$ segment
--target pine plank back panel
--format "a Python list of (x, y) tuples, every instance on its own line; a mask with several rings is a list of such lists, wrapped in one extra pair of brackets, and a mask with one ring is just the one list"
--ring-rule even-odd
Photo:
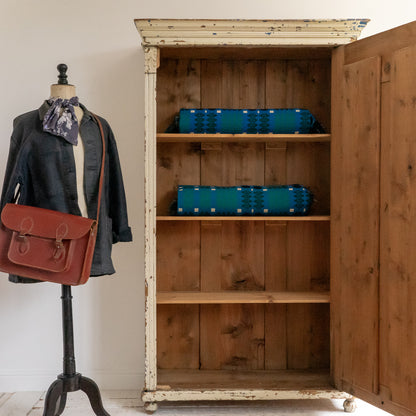
[(177, 196), (177, 187), (179, 184), (184, 185), (200, 185), (200, 146), (190, 143), (160, 143), (157, 147), (157, 215), (170, 215), (170, 206)]
[[(264, 227), (263, 223), (233, 221), (220, 223), (215, 229), (215, 238), (213, 227), (202, 225), (202, 247), (206, 247), (201, 254), (205, 267), (201, 274), (201, 285), (206, 290), (215, 287), (221, 290), (264, 290), (264, 268), (263, 257)], [(264, 305), (244, 305), (201, 305), (201, 369), (264, 369)], [(264, 63), (260, 61), (210, 61), (202, 64), (201, 83), (201, 107), (256, 108), (264, 104)], [(264, 145), (257, 143), (242, 144), (238, 143), (223, 144), (212, 150), (205, 147), (201, 155), (201, 184), (227, 186), (246, 185), (264, 182)], [(204, 242), (206, 227), (210, 244)], [(219, 251), (215, 248), (212, 253), (210, 247), (220, 247)], [(220, 86), (220, 89), (212, 89), (212, 85)], [(218, 159), (216, 163), (212, 163), (212, 158)]]
[[(265, 221), (264, 245), (265, 251), (264, 255), (265, 269), (265, 291), (287, 291), (287, 222)], [(287, 305), (266, 305), (264, 318), (265, 332), (265, 370), (288, 369), (287, 354)], [(265, 106), (269, 108), (287, 108), (287, 99), (286, 95), (287, 83), (287, 62), (283, 60), (271, 60), (266, 62), (266, 85)], [(265, 161), (264, 184), (268, 186), (287, 184), (287, 143), (265, 143)]]
[[(283, 222), (266, 221), (265, 226), (265, 289), (268, 291), (287, 291), (287, 223)], [(265, 370), (284, 369), (288, 368), (287, 357), (287, 305), (266, 305), (265, 310)]]
[[(291, 283), (292, 290), (313, 290), (318, 282), (327, 287), (328, 273), (323, 271), (328, 265), (328, 224), (302, 225), (293, 228), (292, 253), (288, 252), (289, 227), (283, 222), (236, 221), (224, 222), (217, 221), (187, 222), (182, 230), (158, 222), (158, 248), (157, 277), (159, 290), (178, 290), (179, 283), (203, 290), (289, 290), (286, 266), (290, 268), (300, 261), (296, 254), (301, 250), (305, 268)], [(158, 364), (160, 368), (196, 368), (196, 332), (200, 338), (198, 357), (202, 369), (255, 369), (316, 368), (329, 366), (329, 305), (291, 306), (289, 316), (285, 305), (192, 305), (188, 311), (185, 307), (158, 305)], [(267, 60), (163, 59), (158, 72), (158, 131), (164, 131), (181, 107), (265, 108), (298, 107), (310, 109), (325, 126), (329, 126), (330, 110), (330, 61), (326, 59)], [(243, 143), (163, 144), (158, 144), (158, 215), (166, 215), (178, 184), (226, 185), (302, 183), (312, 188), (316, 196), (315, 213), (329, 214), (329, 145)], [(321, 244), (321, 249), (296, 249), (298, 238), (302, 246)], [(199, 247), (200, 272), (194, 275), (198, 254)], [(174, 336), (169, 326), (177, 325), (178, 335)], [(179, 324), (181, 313), (185, 315), (182, 328)], [(185, 353), (190, 359), (181, 361), (180, 355)], [(172, 239), (178, 239), (172, 246)]]
[(159, 68), (157, 74), (157, 132), (164, 132), (169, 125), (173, 122), (173, 116), (178, 113), (182, 107), (189, 108), (198, 107), (200, 103), (200, 61), (190, 59), (186, 60), (174, 59), (169, 60), (162, 60)]
[[(329, 290), (329, 224), (295, 223), (289, 223), (287, 231), (287, 250), (288, 256), (287, 261), (288, 265), (287, 290), (292, 291), (322, 291)], [(287, 321), (288, 333), (288, 367), (292, 369), (321, 368), (329, 368), (329, 305), (287, 305), (288, 315)]]
[[(200, 227), (198, 223), (188, 222), (181, 223), (159, 222), (157, 226), (157, 290), (200, 290)], [(157, 360), (159, 368), (199, 368), (199, 305), (157, 305)], [(198, 106), (200, 99), (200, 61), (169, 60), (162, 61), (157, 80), (157, 131), (164, 131), (173, 120), (173, 116), (183, 105)], [(165, 143), (157, 145), (157, 215), (169, 215), (170, 204), (176, 198), (177, 184), (200, 184), (200, 149), (192, 143), (171, 144)]]

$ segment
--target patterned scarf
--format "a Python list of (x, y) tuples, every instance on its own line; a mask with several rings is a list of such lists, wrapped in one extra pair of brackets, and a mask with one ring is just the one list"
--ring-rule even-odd
[(52, 98), (47, 101), (51, 106), (45, 115), (43, 122), (43, 130), (57, 136), (61, 136), (70, 143), (74, 145), (78, 145), (78, 136), (79, 124), (74, 110), (74, 106), (79, 106), (79, 101), (78, 97), (73, 97), (70, 99)]

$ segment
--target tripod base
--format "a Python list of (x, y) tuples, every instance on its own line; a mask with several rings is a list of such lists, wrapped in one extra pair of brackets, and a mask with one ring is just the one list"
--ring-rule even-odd
[(67, 392), (72, 392), (80, 390), (84, 392), (88, 396), (92, 409), (97, 416), (111, 416), (104, 410), (99, 389), (96, 383), (92, 380), (77, 373), (73, 376), (67, 376), (63, 374), (59, 375), (57, 380), (51, 384), (46, 395), (43, 416), (58, 416), (62, 414), (65, 408), (67, 396)]

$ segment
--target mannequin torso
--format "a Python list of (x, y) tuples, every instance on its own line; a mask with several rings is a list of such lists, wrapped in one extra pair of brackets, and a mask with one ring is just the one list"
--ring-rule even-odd
[[(76, 96), (76, 90), (74, 85), (67, 84), (67, 85), (56, 84), (52, 84), (50, 89), (51, 93), (50, 92), (50, 97), (53, 98), (58, 97), (64, 99), (69, 99), (75, 96)], [(83, 116), (83, 111), (80, 107), (76, 106), (75, 108), (74, 106), (75, 113), (80, 124)]]
[[(88, 214), (83, 186), (84, 170), (84, 148), (82, 139), (79, 132), (78, 135), (78, 146), (73, 146), (77, 183), (78, 203), (82, 217), (88, 217)], [(75, 86), (68, 84), (53, 84), (50, 89), (52, 98), (58, 97), (64, 99), (69, 99), (76, 96)], [(80, 127), (83, 114), (83, 110), (78, 106), (74, 106), (74, 111), (77, 118)]]

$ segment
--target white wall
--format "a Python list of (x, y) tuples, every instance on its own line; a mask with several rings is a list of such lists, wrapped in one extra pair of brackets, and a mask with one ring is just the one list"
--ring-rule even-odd
[[(372, 18), (362, 36), (367, 36), (416, 19), (416, 3), (412, 0), (352, 0), (345, 2), (330, 0), (300, 0), (293, 2), (274, 0), (204, 0), (152, 0), (77, 0), (67, 1), (45, 0), (0, 0), (0, 141), (0, 183), (4, 174), (13, 117), (36, 108), (49, 96), (49, 85), (56, 82), (56, 64), (63, 62), (69, 66), (69, 81), (77, 87), (78, 96), (85, 105), (108, 120), (116, 135), (125, 181), (130, 221), (134, 235), (134, 242), (115, 245), (113, 257), (117, 271), (116, 275), (91, 279), (86, 286), (73, 289), (77, 365), (80, 372), (95, 379), (103, 389), (140, 389), (142, 385), (144, 344), (143, 291), (143, 55), (138, 34), (133, 23), (133, 18), (258, 18), (263, 19), (298, 18)], [(8, 282), (6, 276), (0, 273), (0, 391), (46, 389), (62, 369), (60, 286), (47, 283), (32, 285), (15, 285)]]

